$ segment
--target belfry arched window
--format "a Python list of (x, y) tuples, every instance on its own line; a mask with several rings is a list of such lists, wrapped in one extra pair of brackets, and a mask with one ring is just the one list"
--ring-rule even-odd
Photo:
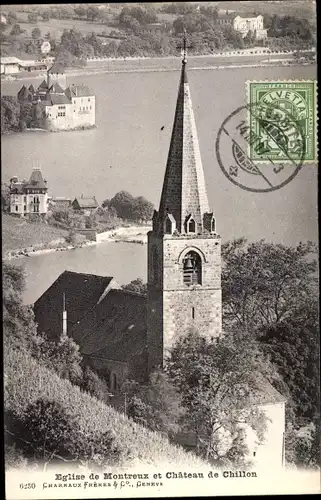
[(201, 258), (197, 252), (191, 251), (186, 254), (183, 260), (183, 281), (185, 285), (189, 286), (198, 284), (202, 284), (202, 263)]
[(216, 224), (214, 216), (211, 221), (211, 232), (215, 232), (216, 228)]

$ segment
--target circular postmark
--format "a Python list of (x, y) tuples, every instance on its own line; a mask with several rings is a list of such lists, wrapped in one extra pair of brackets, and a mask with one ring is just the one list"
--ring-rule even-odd
[[(304, 132), (299, 122), (288, 110), (273, 106), (266, 107), (259, 104), (252, 104), (239, 107), (226, 118), (219, 129), (216, 140), (216, 156), (221, 169), (228, 179), (236, 185), (246, 190), (254, 192), (269, 192), (281, 188), (291, 181), (298, 173), (302, 166), (305, 156), (305, 141)], [(279, 162), (275, 151), (279, 151), (281, 160)], [(273, 155), (269, 152), (273, 150)]]

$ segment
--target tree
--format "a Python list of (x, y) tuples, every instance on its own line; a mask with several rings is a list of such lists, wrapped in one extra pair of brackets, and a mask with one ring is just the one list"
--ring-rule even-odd
[(87, 391), (98, 399), (105, 402), (109, 401), (109, 391), (107, 383), (98, 376), (90, 367), (86, 366), (84, 369), (81, 385), (82, 388)]
[(154, 205), (145, 198), (142, 196), (136, 197), (133, 203), (133, 212), (132, 217), (134, 220), (147, 222), (145, 221), (151, 220), (154, 208)]
[(44, 11), (42, 14), (42, 17), (43, 21), (48, 22), (50, 19), (50, 15), (48, 11)]
[(11, 11), (10, 10), (7, 16), (7, 21), (9, 25), (16, 24), (17, 22), (17, 16), (15, 12)]
[(21, 29), (19, 24), (14, 24), (12, 29), (10, 33), (12, 36), (16, 36), (21, 34), (24, 31), (22, 30)]
[(28, 22), (31, 23), (36, 23), (38, 19), (38, 15), (35, 13), (29, 13), (28, 16)]
[(74, 11), (77, 16), (81, 18), (85, 16), (86, 14), (86, 9), (80, 5), (78, 7), (74, 8)]
[(20, 110), (20, 105), (16, 97), (8, 96), (1, 96), (1, 132), (3, 133), (12, 130), (16, 130), (19, 128)]
[(23, 304), (22, 295), (25, 285), (25, 277), (24, 270), (20, 267), (4, 263), (2, 271), (3, 293), (3, 326), (4, 344), (29, 350), (32, 350), (37, 337), (37, 330), (33, 312), (31, 307)]
[(310, 242), (306, 243), (300, 243), (294, 248), (279, 244), (267, 243), (263, 241), (246, 245), (246, 239), (242, 238), (222, 245), (223, 267), (222, 271), (223, 317), (225, 324), (253, 332), (264, 326), (274, 325), (292, 316), (299, 307), (302, 312), (309, 310), (307, 306), (317, 292), (316, 275), (315, 277), (316, 263), (311, 257), (316, 253), (315, 245)]
[(260, 385), (265, 378), (272, 380), (275, 375), (273, 369), (268, 360), (261, 352), (257, 342), (239, 335), (228, 335), (217, 341), (200, 336), (196, 331), (191, 331), (179, 337), (170, 350), (166, 365), (166, 371), (171, 381), (182, 397), (182, 404), (187, 410), (185, 419), (187, 430), (195, 434), (197, 439), (197, 452), (203, 457), (219, 462), (230, 459), (233, 454), (238, 456), (237, 465), (248, 462), (244, 440), (243, 431), (247, 428), (255, 432), (259, 442), (263, 439), (266, 426), (266, 417), (257, 406), (257, 392)]
[(89, 7), (87, 10), (87, 19), (93, 21), (97, 20), (100, 16), (100, 9), (97, 7)]
[(32, 38), (35, 40), (40, 38), (41, 36), (41, 32), (39, 28), (37, 27), (32, 30)]
[(123, 285), (122, 287), (125, 291), (126, 290), (137, 292), (146, 295), (147, 293), (147, 284), (143, 282), (141, 278), (136, 278), (138, 279), (133, 280), (129, 283), (127, 285)]
[(134, 201), (134, 197), (129, 193), (126, 191), (121, 191), (116, 194), (110, 201), (110, 207), (113, 207), (116, 211), (117, 215), (123, 219), (131, 219), (132, 217), (132, 210)]
[(150, 375), (149, 383), (145, 385), (140, 385), (134, 382), (127, 381), (122, 388), (122, 394), (126, 392), (127, 400), (127, 415), (132, 418), (135, 422), (145, 426), (154, 431), (163, 433), (169, 437), (174, 436), (180, 428), (180, 420), (184, 414), (184, 410), (181, 405), (181, 399), (177, 391), (171, 383), (167, 374), (161, 371), (156, 371)]
[(320, 395), (319, 384), (320, 373), (319, 372), (319, 348), (318, 309), (318, 305), (316, 299), (304, 306), (304, 310), (298, 309), (288, 318), (273, 326), (262, 329), (259, 335), (260, 342), (264, 350), (271, 360), (289, 388), (295, 411), (296, 419), (298, 423), (302, 422), (302, 417), (306, 422), (306, 419), (312, 420), (316, 418), (319, 412), (319, 399)]

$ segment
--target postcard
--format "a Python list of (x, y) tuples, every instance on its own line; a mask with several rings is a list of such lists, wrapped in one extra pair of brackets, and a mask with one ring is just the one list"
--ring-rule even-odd
[(1, 119), (5, 487), (7, 500), (21, 500), (256, 495), (320, 493), (320, 419), (318, 273), (317, 124), (316, 2), (302, 0), (240, 2), (191, 2), (4, 5), (1, 9)]

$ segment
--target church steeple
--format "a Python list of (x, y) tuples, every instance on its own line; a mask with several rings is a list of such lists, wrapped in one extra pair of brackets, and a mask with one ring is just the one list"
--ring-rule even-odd
[(188, 217), (192, 217), (196, 225), (197, 232), (202, 232), (204, 228), (204, 214), (209, 212), (209, 208), (207, 195), (196, 127), (186, 69), (187, 61), (186, 36), (184, 33), (184, 40), (182, 66), (174, 121), (161, 198), (157, 221), (158, 230), (162, 232), (168, 214), (174, 219), (176, 224), (175, 228), (180, 233), (186, 232), (186, 225)]
[(166, 362), (168, 351), (178, 335), (186, 334), (192, 326), (202, 335), (209, 338), (221, 336), (221, 264), (220, 237), (217, 233), (215, 217), (209, 210), (199, 146), (187, 77), (186, 35), (185, 34), (180, 82), (172, 134), (159, 210), (154, 212), (153, 221), (153, 229), (148, 234), (148, 266), (147, 313), (148, 374)]

